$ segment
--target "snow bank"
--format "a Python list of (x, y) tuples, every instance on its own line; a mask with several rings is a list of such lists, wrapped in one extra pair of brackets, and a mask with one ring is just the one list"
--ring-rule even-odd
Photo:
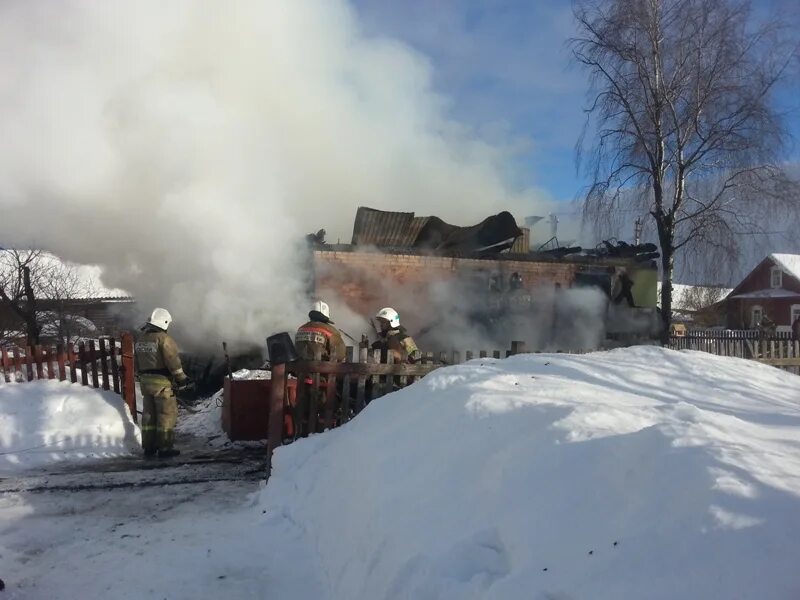
[(38, 466), (55, 461), (114, 456), (135, 451), (141, 442), (138, 428), (132, 421), (121, 397), (116, 394), (65, 382), (46, 380), (23, 383), (0, 384), (0, 473)]
[(501, 361), (482, 359), (436, 371), (412, 387), (376, 400), (348, 426), (281, 448), (275, 456), (275, 471), (261, 497), (262, 507), (300, 525), (317, 551), (330, 598), (339, 599), (623, 599), (800, 598), (800, 451), (800, 378), (753, 362), (648, 346), (582, 355), (524, 355)]

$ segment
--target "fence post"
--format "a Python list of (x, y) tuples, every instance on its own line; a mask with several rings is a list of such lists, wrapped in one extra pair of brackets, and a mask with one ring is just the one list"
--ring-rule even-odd
[(51, 380), (56, 378), (56, 370), (54, 364), (53, 348), (50, 346), (44, 348), (44, 356), (46, 364), (47, 370), (47, 379)]
[[(344, 375), (342, 379), (342, 394), (340, 411), (341, 409), (341, 424), (348, 422), (350, 417), (351, 395), (351, 375)], [(346, 349), (345, 363), (354, 363), (354, 352), (356, 349), (349, 345)]]
[(134, 369), (134, 346), (132, 334), (126, 332), (122, 336), (121, 340), (122, 372), (123, 381), (122, 390), (123, 399), (130, 411), (134, 423), (138, 423), (138, 417), (136, 407), (135, 374)]
[(116, 342), (114, 338), (111, 338), (109, 343), (110, 349), (111, 376), (114, 392), (120, 395), (121, 391), (120, 387), (119, 366), (117, 360), (117, 353)]
[(33, 361), (34, 357), (34, 353), (33, 346), (28, 345), (26, 351), (26, 367), (27, 381), (33, 381), (34, 377), (34, 372), (33, 367), (34, 363)]
[(511, 341), (511, 355), (522, 354), (520, 353), (525, 353), (525, 341)]
[(92, 381), (92, 386), (96, 389), (100, 388), (99, 381), (97, 362), (97, 356), (96, 351), (95, 344), (94, 340), (89, 340), (89, 360), (91, 361)]
[(5, 382), (7, 383), (11, 382), (11, 378), (10, 374), (11, 364), (10, 360), (9, 360), (6, 348), (2, 348), (0, 351), (2, 359), (2, 368)]
[(34, 356), (36, 367), (37, 379), (40, 380), (44, 379), (44, 372), (42, 350), (42, 346), (37, 344), (33, 347), (34, 351)]
[(87, 388), (89, 384), (88, 381), (88, 370), (87, 372), (88, 362), (86, 348), (84, 342), (79, 342), (78, 349), (79, 347), (79, 362), (81, 369), (81, 384)]
[(77, 371), (80, 363), (75, 351), (74, 345), (70, 342), (67, 347), (67, 362), (69, 363), (70, 381), (72, 383), (77, 383)]
[(57, 359), (58, 369), (58, 377), (60, 381), (66, 381), (66, 373), (65, 352), (63, 344), (58, 344), (56, 348)]
[(272, 365), (269, 413), (267, 454), (267, 480), (272, 472), (272, 458), (275, 448), (282, 446), (284, 415), (284, 401), (286, 382), (286, 368), (285, 364), (280, 364), (276, 365)]
[[(366, 383), (367, 377), (364, 375), (359, 375), (357, 381), (356, 406), (354, 411), (356, 414), (363, 410), (366, 404)], [(359, 355), (358, 362), (364, 364), (368, 363), (368, 348), (359, 348)]]
[(102, 381), (102, 389), (107, 391), (110, 389), (109, 382), (108, 354), (105, 338), (101, 338), (99, 341)]
[(20, 355), (21, 349), (17, 347), (17, 348), (13, 349), (13, 355), (14, 375), (15, 381), (18, 372), (21, 374), (23, 370), (22, 367), (22, 358)]

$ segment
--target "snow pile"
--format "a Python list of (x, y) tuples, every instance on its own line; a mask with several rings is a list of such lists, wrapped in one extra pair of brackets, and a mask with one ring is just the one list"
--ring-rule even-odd
[(264, 509), (302, 527), (317, 555), (329, 599), (506, 599), (511, 598), (621, 600), (630, 599), (799, 598), (800, 501), (800, 377), (744, 360), (650, 347), (639, 347), (584, 355), (524, 355), (501, 361), (482, 359), (436, 371), (417, 384), (375, 401), (348, 426), (278, 449), (274, 472), (260, 500)]
[(217, 393), (206, 399), (200, 401), (193, 406), (191, 411), (181, 409), (176, 427), (177, 433), (191, 436), (200, 439), (204, 439), (207, 445), (211, 447), (226, 447), (231, 445), (229, 438), (222, 428), (222, 413), (223, 391), (221, 388)]
[(135, 451), (140, 445), (140, 431), (132, 421), (120, 395), (74, 384), (52, 380), (43, 380), (24, 383), (0, 384), (0, 473), (38, 466), (55, 461), (114, 456)]
[(253, 380), (251, 379), (266, 380), (271, 379), (271, 371), (267, 370), (258, 370), (241, 369), (232, 373), (232, 379), (237, 380)]

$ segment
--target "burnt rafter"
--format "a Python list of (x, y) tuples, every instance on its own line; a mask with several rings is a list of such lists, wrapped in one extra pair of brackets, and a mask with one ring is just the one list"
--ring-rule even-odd
[(371, 246), (389, 248), (407, 248), (423, 251), (485, 255), (491, 255), (510, 249), (516, 240), (523, 235), (513, 216), (506, 211), (488, 217), (476, 225), (464, 227), (452, 225), (435, 216), (427, 217), (418, 217), (412, 212), (402, 212), (382, 211), (366, 207), (359, 207), (354, 224), (352, 243), (359, 246)]

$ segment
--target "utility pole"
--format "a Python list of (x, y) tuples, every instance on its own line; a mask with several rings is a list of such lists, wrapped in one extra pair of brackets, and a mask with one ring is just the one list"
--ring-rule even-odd
[(551, 226), (551, 238), (557, 238), (558, 216), (554, 213), (550, 213), (549, 218)]
[(641, 240), (642, 228), (642, 222), (641, 217), (637, 217), (635, 222), (634, 233), (634, 244), (639, 245)]

